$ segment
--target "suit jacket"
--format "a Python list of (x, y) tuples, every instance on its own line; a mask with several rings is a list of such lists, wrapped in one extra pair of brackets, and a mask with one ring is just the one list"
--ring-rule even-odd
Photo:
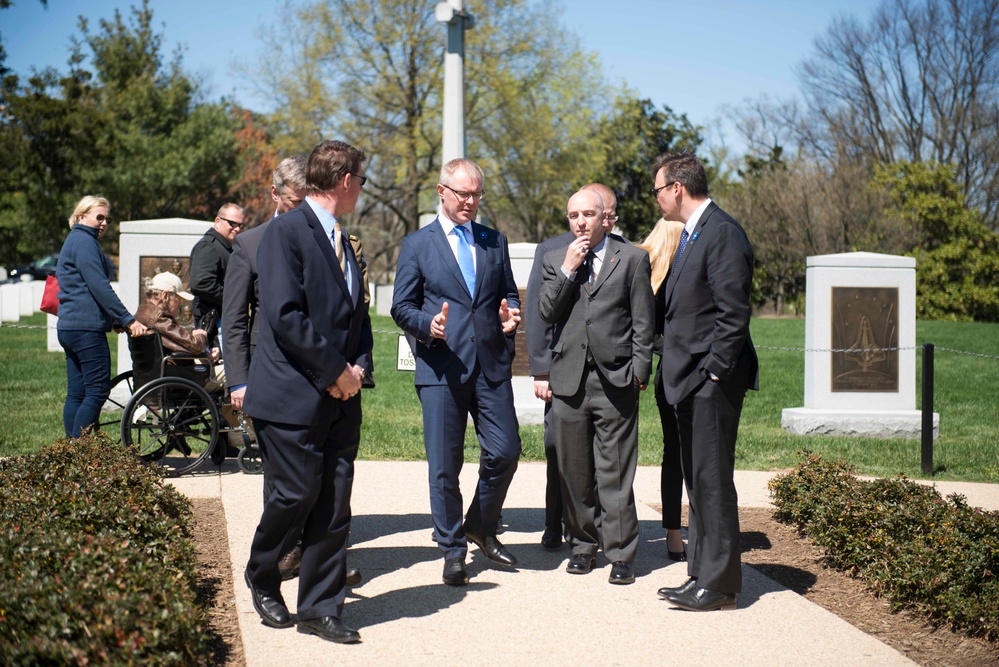
[(251, 354), (257, 342), (259, 323), (256, 315), (259, 293), (257, 282), (257, 253), (265, 231), (269, 224), (270, 220), (239, 234), (235, 237), (225, 276), (223, 306), (222, 310), (224, 359), (226, 380), (229, 387), (247, 384)]
[[(396, 324), (415, 339), (415, 384), (420, 385), (448, 385), (463, 384), (471, 378), (477, 361), (488, 381), (497, 382), (510, 379), (514, 347), (513, 334), (504, 334), (498, 313), (502, 299), (507, 299), (509, 308), (519, 308), (519, 294), (512, 272), (506, 237), (497, 231), (472, 222), (476, 259), (476, 288), (474, 296), (469, 293), (440, 221), (436, 219), (430, 225), (410, 234), (403, 240), (397, 265), (391, 313)], [(430, 323), (447, 301), (449, 309), (445, 340), (430, 338)]]
[(313, 210), (306, 204), (272, 220), (263, 234), (257, 256), (259, 298), (259, 342), (251, 361), (244, 406), (245, 412), (253, 417), (286, 424), (311, 425), (334, 419), (342, 414), (359, 423), (361, 419), (360, 394), (346, 401), (332, 398), (326, 391), (350, 363), (361, 365), (370, 374), (372, 370), (372, 334), (368, 309), (364, 305), (359, 266), (349, 243), (344, 243), (346, 259), (351, 265), (352, 296), (330, 241)]
[(560, 269), (566, 254), (564, 248), (550, 251), (543, 258), (544, 282), (540, 294), (539, 313), (545, 321), (555, 325), (551, 344), (552, 364), (549, 382), (553, 393), (562, 396), (572, 396), (579, 390), (584, 372), (588, 349), (603, 378), (614, 386), (623, 388), (635, 382), (636, 377), (648, 384), (651, 376), (654, 306), (651, 284), (651, 267), (648, 252), (607, 236), (603, 263), (591, 293), (586, 285), (583, 271), (578, 272), (575, 281), (569, 280)]
[(712, 202), (703, 213), (679, 260), (672, 269), (664, 286), (664, 323), (662, 345), (664, 393), (670, 404), (676, 405), (700, 385), (712, 373), (722, 381), (740, 383), (747, 389), (758, 389), (758, 362), (749, 329), (751, 309), (749, 304), (755, 256), (742, 226)]
[(549, 375), (551, 367), (551, 341), (554, 327), (544, 320), (537, 311), (543, 280), (543, 258), (549, 252), (560, 248), (564, 252), (566, 247), (575, 239), (575, 235), (570, 231), (543, 241), (537, 245), (533, 263), (528, 282), (522, 314), (524, 322), (531, 374), (535, 376)]

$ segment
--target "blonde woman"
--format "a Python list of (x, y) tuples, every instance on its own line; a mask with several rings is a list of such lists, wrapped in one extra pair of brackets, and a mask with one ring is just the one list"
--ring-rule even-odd
[(69, 220), (70, 231), (60, 252), (56, 274), (59, 284), (58, 339), (66, 354), (68, 387), (63, 416), (66, 437), (79, 437), (81, 431), (97, 422), (101, 408), (110, 394), (111, 364), (106, 333), (112, 330), (128, 331), (129, 335), (141, 335), (147, 330), (123, 305), (110, 285), (111, 264), (100, 248), (99, 240), (111, 222), (109, 202), (101, 196), (85, 196), (77, 203)]
[[(661, 369), (661, 355), (654, 380), (655, 396), (661, 419), (663, 435), (663, 457), (661, 472), (662, 525), (667, 531), (667, 548), (669, 560), (686, 561), (686, 554), (681, 531), (681, 506), (683, 486), (683, 475), (680, 455), (679, 436), (675, 412), (664, 396)], [(675, 258), (684, 222), (660, 219), (646, 238), (639, 246), (649, 252), (652, 270), (651, 277), (656, 306), (655, 321), (656, 332), (655, 351), (661, 353), (661, 336), (664, 324), (664, 287)]]

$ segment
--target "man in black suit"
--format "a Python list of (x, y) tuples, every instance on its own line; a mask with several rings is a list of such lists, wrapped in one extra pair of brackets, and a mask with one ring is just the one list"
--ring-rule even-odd
[(323, 141), (310, 153), (306, 172), (307, 198), (299, 207), (271, 221), (261, 241), (257, 257), (259, 280), (259, 338), (251, 363), (243, 409), (252, 417), (263, 457), (275, 488), (264, 501), (263, 513), (254, 536), (245, 576), (253, 596), (254, 606), (266, 625), (288, 628), (293, 622), (280, 594), (279, 558), (289, 550), (297, 533), (303, 535), (297, 611), (298, 631), (342, 643), (359, 641), (359, 634), (341, 621), (346, 588), (346, 546), (351, 522), (350, 497), (361, 422), (360, 390), (363, 377), (371, 371), (372, 332), (363, 294), (359, 265), (337, 219), (353, 210), (365, 180), (363, 168), (364, 153), (341, 141)]
[(748, 389), (758, 389), (758, 363), (749, 328), (751, 310), (750, 299), (754, 261), (752, 247), (742, 227), (708, 198), (708, 184), (702, 163), (689, 153), (662, 154), (654, 166), (655, 196), (664, 218), (685, 221), (673, 267), (666, 284), (662, 358), (664, 396), (676, 409), (684, 480), (689, 500), (688, 581), (680, 587), (660, 589), (659, 595), (679, 607), (696, 611), (735, 608), (742, 583), (737, 493), (734, 482), (735, 445), (744, 396)]
[[(437, 220), (403, 239), (397, 266), (391, 315), (400, 328), (415, 339), (415, 385), (423, 410), (424, 439), (428, 462), (431, 507), (437, 541), (445, 560), (442, 580), (449, 585), (466, 585), (467, 540), (477, 544), (487, 559), (504, 566), (515, 566), (518, 560), (495, 538), (502, 505), (519, 460), (521, 448), (511, 382), (515, 331), (520, 318), (518, 289), (513, 276), (506, 237), (496, 231), (473, 222), (483, 191), (483, 172), (472, 160), (454, 159), (443, 165), (437, 190), (442, 205)], [(471, 414), (481, 448), (478, 483), (463, 523), (463, 504), (458, 478), (462, 467), (465, 429)]]
[(565, 248), (550, 251), (543, 257), (543, 281), (538, 308), (540, 316), (555, 327), (550, 347), (552, 354), (549, 384), (553, 397), (551, 412), (565, 504), (565, 520), (573, 553), (566, 569), (570, 574), (586, 574), (592, 570), (599, 543), (612, 566), (609, 581), (613, 584), (631, 584), (634, 580), (633, 563), (637, 549), (639, 532), (633, 488), (638, 456), (638, 400), (651, 375), (654, 312), (649, 253), (605, 234), (602, 224), (604, 204), (592, 188), (574, 194), (566, 206), (570, 227), (576, 238)]

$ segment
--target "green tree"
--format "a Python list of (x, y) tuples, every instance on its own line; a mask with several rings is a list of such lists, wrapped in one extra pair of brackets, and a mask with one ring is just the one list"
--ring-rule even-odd
[[(32, 76), (23, 86), (16, 75), (5, 76), (0, 94), (5, 104), (0, 119), (0, 144), (10, 157), (4, 192), (0, 194), (0, 237), (4, 261), (21, 260), (59, 247), (66, 231), (66, 220), (75, 201), (85, 193), (108, 196), (116, 220), (182, 216), (206, 218), (232, 193), (243, 167), (235, 132), (241, 127), (241, 118), (229, 103), (203, 103), (196, 83), (183, 74), (179, 52), (166, 67), (161, 58), (162, 36), (151, 30), (153, 15), (147, 1), (132, 10), (127, 24), (117, 10), (112, 20), (100, 20), (100, 29), (92, 33), (82, 16), (78, 25), (83, 39), (75, 41), (67, 75), (60, 76), (53, 68)], [(113, 252), (119, 227), (113, 224), (107, 237)], [(89, 55), (92, 70), (84, 67)]]
[[(443, 68), (446, 29), (434, 17), (434, 4), (415, 0), (324, 0), (299, 7), (285, 4), (286, 24), (271, 37), (266, 62), (246, 74), (275, 100), (276, 110), (271, 116), (275, 144), (281, 152), (307, 151), (322, 137), (339, 136), (363, 149), (368, 154), (366, 193), (353, 217), (363, 228), (365, 250), (373, 276), (382, 280), (392, 272), (400, 239), (418, 227), (421, 214), (435, 213), (438, 200), (434, 189), (440, 169)], [(517, 238), (535, 238), (552, 223), (555, 207), (561, 207), (575, 180), (582, 181), (583, 168), (595, 153), (589, 128), (595, 125), (602, 81), (591, 56), (578, 47), (557, 21), (559, 14), (538, 0), (490, 0), (474, 4), (475, 27), (466, 33), (466, 95), (468, 155), (485, 167), (487, 196), (482, 209), (495, 225)]]
[[(618, 231), (632, 240), (643, 238), (661, 216), (658, 206), (650, 193), (655, 181), (651, 171), (657, 157), (666, 151), (687, 150), (695, 153), (702, 143), (701, 129), (690, 122), (685, 114), (676, 114), (667, 105), (658, 110), (649, 99), (638, 99), (625, 92), (615, 99), (613, 111), (602, 120), (598, 134), (603, 153), (603, 165), (593, 172), (590, 180), (602, 183), (614, 190), (618, 200)], [(710, 183), (714, 173), (710, 167), (708, 173)]]
[(886, 189), (889, 200), (889, 212), (912, 224), (916, 232), (910, 253), (917, 260), (917, 316), (928, 319), (999, 321), (999, 236), (986, 227), (979, 211), (967, 208), (953, 167), (933, 162), (915, 162), (902, 161), (876, 169), (875, 182)]

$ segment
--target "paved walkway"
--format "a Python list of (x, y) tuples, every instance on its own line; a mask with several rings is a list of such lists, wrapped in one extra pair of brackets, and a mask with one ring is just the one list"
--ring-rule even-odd
[[(262, 477), (232, 472), (205, 474), (172, 481), (188, 497), (221, 497), (226, 514), (236, 601), (248, 667), (303, 665), (474, 665), (480, 666), (643, 665), (826, 665), (915, 665), (891, 648), (745, 565), (744, 589), (735, 612), (694, 613), (681, 611), (658, 599), (656, 589), (685, 581), (685, 564), (668, 562), (660, 515), (649, 506), (659, 503), (659, 468), (640, 467), (635, 486), (641, 534), (634, 585), (614, 587), (607, 582), (610, 566), (600, 553), (594, 573), (577, 577), (563, 572), (569, 549), (549, 553), (540, 546), (545, 478), (543, 463), (522, 463), (511, 487), (502, 517), (509, 528), (501, 538), (522, 563), (516, 572), (493, 567), (473, 545), (467, 562), (471, 580), (467, 587), (449, 587), (441, 584), (442, 558), (431, 538), (426, 462), (357, 462), (353, 498), (354, 519), (349, 564), (362, 570), (365, 582), (349, 592), (343, 620), (361, 632), (362, 644), (339, 646), (291, 629), (277, 630), (262, 626), (242, 577), (252, 536), (260, 515)], [(767, 483), (772, 472), (736, 472), (741, 507), (768, 507)], [(999, 510), (999, 485), (939, 482), (941, 493), (962, 492), (972, 504)], [(476, 465), (466, 464), (461, 480), (466, 497), (475, 482)], [(297, 592), (297, 580), (284, 583), (283, 594), (293, 613)]]

